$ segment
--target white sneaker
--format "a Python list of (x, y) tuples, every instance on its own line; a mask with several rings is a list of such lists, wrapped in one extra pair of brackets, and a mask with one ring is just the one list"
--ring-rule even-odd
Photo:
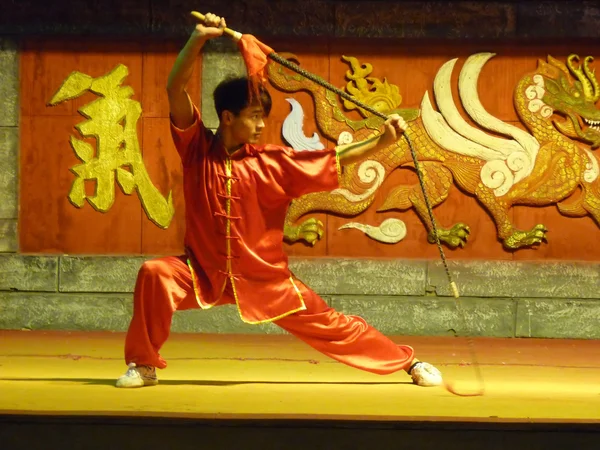
[(116, 387), (121, 388), (134, 388), (146, 386), (153, 386), (158, 384), (158, 381), (155, 367), (142, 365), (137, 367), (135, 363), (128, 363), (129, 368), (126, 373), (117, 379)]
[(414, 384), (425, 387), (438, 386), (443, 383), (442, 375), (440, 371), (432, 365), (428, 363), (424, 362), (417, 362), (412, 368), (410, 372), (412, 379)]

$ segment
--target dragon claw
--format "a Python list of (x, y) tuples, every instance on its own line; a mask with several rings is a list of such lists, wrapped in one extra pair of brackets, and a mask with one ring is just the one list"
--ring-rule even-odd
[[(448, 230), (448, 229), (437, 228), (437, 233), (440, 241), (444, 243), (451, 248), (455, 248), (459, 247), (464, 248), (468, 240), (470, 233), (470, 229), (467, 224), (457, 223)], [(430, 232), (428, 236), (428, 240), (431, 244), (436, 242), (433, 232)]]
[(297, 226), (285, 226), (284, 233), (286, 240), (291, 243), (302, 240), (312, 246), (314, 246), (318, 240), (322, 238), (324, 234), (324, 226), (322, 222), (314, 218), (311, 218), (306, 220)]
[(548, 229), (542, 224), (537, 224), (529, 231), (516, 231), (503, 242), (505, 246), (510, 249), (516, 249), (524, 247), (528, 247), (539, 244), (547, 241), (546, 236)]

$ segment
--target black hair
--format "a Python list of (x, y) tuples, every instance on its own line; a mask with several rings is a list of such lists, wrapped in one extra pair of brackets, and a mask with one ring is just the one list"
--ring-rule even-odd
[[(247, 77), (237, 77), (226, 79), (219, 83), (213, 94), (215, 108), (220, 121), (221, 115), (226, 110), (231, 112), (237, 117), (243, 109), (256, 102), (250, 100), (253, 96), (251, 90), (251, 85)], [(267, 89), (261, 83), (258, 87), (258, 98), (266, 116), (270, 114), (272, 103), (271, 97)]]

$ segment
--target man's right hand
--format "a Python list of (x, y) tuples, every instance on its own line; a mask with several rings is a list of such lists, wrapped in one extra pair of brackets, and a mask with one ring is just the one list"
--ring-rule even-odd
[(205, 16), (204, 24), (198, 24), (192, 34), (194, 37), (202, 39), (210, 39), (221, 36), (223, 33), (223, 31), (226, 27), (226, 23), (225, 19), (216, 15), (212, 13), (207, 13)]

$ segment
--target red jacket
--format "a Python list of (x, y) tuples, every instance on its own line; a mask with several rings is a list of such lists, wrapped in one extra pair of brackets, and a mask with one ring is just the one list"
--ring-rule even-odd
[(202, 125), (198, 111), (195, 107), (195, 123), (186, 130), (181, 130), (171, 124), (173, 140), (183, 163), (186, 218), (185, 245), (194, 284), (197, 301), (203, 309), (219, 304), (229, 280), (242, 321), (249, 323), (258, 323), (276, 320), (305, 308), (301, 293), (297, 288), (288, 267), (288, 259), (283, 248), (283, 228), (288, 206), (293, 199), (312, 192), (330, 191), (338, 187), (339, 164), (335, 149), (316, 151), (296, 151), (291, 148), (273, 145), (258, 146), (247, 144), (229, 156), (220, 139)]

